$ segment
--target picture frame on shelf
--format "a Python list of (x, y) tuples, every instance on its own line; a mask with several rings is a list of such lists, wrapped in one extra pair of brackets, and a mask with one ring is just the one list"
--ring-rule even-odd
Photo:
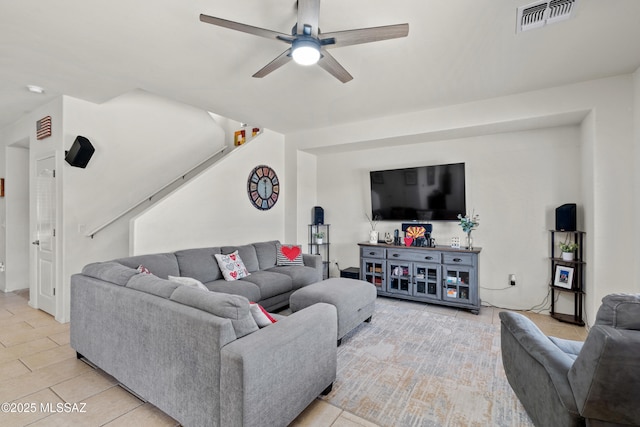
[(562, 265), (556, 265), (555, 270), (554, 286), (561, 288), (568, 289), (573, 289), (573, 282), (574, 268)]

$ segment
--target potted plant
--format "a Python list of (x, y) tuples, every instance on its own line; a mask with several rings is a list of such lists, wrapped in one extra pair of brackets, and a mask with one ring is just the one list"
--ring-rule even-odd
[(562, 242), (564, 243), (560, 243), (560, 249), (562, 253), (562, 259), (566, 261), (573, 261), (575, 257), (575, 252), (579, 247), (580, 246), (576, 243), (572, 242)]
[(317, 231), (319, 232), (314, 233), (314, 236), (317, 244), (322, 244), (325, 233), (321, 231)]

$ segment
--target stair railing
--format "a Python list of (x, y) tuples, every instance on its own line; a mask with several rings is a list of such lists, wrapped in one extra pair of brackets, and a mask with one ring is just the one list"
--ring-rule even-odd
[(92, 238), (99, 232), (110, 225), (136, 209), (145, 203), (151, 202), (156, 197), (175, 184), (182, 180), (185, 180), (188, 175), (202, 167), (204, 165), (210, 162), (217, 156), (223, 153), (228, 148), (227, 146), (223, 146), (203, 161), (199, 163), (167, 184), (164, 185), (150, 195), (142, 199), (131, 207), (121, 212), (108, 221), (86, 233), (85, 236)]

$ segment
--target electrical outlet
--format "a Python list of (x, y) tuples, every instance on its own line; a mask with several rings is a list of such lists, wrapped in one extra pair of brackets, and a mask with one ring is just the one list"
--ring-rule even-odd
[(516, 284), (516, 275), (514, 274), (510, 274), (509, 277), (509, 282), (511, 286), (515, 286)]

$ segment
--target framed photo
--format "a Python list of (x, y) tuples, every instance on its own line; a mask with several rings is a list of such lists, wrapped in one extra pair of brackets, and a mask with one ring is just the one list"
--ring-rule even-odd
[(574, 268), (561, 265), (556, 265), (555, 269), (555, 273), (554, 286), (567, 289), (572, 289), (573, 285), (573, 280)]

